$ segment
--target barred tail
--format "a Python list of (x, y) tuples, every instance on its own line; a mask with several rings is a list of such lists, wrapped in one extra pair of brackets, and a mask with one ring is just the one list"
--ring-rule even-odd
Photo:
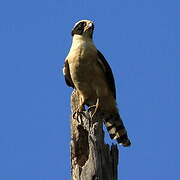
[(115, 113), (117, 114), (110, 114), (106, 116), (104, 120), (105, 124), (106, 127), (108, 131), (111, 138), (112, 139), (118, 140), (116, 141), (120, 144), (121, 144), (125, 147), (127, 147), (131, 145), (131, 143), (129, 139), (128, 138), (127, 132), (125, 128), (122, 120), (119, 114), (120, 113)]

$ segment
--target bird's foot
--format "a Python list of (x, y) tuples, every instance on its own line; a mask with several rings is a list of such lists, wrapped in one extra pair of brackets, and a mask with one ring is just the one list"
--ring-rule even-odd
[(82, 119), (84, 115), (84, 112), (80, 112), (76, 111), (78, 112), (74, 112), (72, 116), (74, 120), (75, 118), (77, 120), (79, 124), (82, 124)]
[[(91, 115), (90, 114), (91, 118), (92, 119), (94, 115), (95, 115), (98, 109), (99, 105), (99, 98), (97, 98), (96, 104), (91, 106), (89, 106), (88, 111), (87, 109), (88, 113), (91, 113)], [(90, 112), (92, 112), (92, 109), (94, 109), (93, 113)]]
[(74, 120), (75, 118), (81, 125), (83, 116), (85, 116), (84, 110), (84, 106), (83, 105), (81, 106), (75, 111), (74, 112), (72, 116)]

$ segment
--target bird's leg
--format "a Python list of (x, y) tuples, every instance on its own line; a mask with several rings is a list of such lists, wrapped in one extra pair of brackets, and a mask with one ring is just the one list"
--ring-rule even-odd
[(83, 112), (85, 109), (84, 105), (86, 105), (84, 103), (85, 101), (83, 97), (81, 96), (79, 104), (81, 104), (79, 106), (74, 112), (72, 116), (73, 118), (78, 120), (79, 122), (78, 118), (80, 115), (80, 120), (83, 114)]
[(99, 106), (99, 98), (97, 98), (96, 103), (96, 104), (91, 106), (88, 108), (88, 112), (90, 112), (92, 108), (95, 108), (93, 114), (91, 116), (91, 120), (97, 111)]

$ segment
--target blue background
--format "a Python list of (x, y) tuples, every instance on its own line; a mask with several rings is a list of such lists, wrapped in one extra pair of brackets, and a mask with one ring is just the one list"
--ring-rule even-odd
[[(70, 179), (70, 153), (69, 149), (70, 135), (70, 94), (72, 90), (65, 85), (62, 73), (63, 63), (71, 44), (71, 38), (70, 33), (74, 23), (81, 19), (89, 19), (95, 22), (94, 42), (107, 59), (113, 70), (116, 82), (118, 105), (132, 141), (132, 147), (128, 148), (119, 147), (120, 151), (119, 180), (179, 180), (180, 176), (179, 154), (180, 150), (179, 134), (180, 118), (180, 43), (180, 0), (126, 0), (116, 1), (76, 0), (0, 0), (0, 7), (0, 135), (0, 180), (66, 180)], [(107, 141), (111, 142), (107, 136)]]

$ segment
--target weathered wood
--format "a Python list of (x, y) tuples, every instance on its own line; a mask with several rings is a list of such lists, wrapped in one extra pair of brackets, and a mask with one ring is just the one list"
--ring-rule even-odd
[[(72, 117), (71, 122), (71, 170), (72, 180), (117, 180), (118, 153), (117, 145), (113, 145), (109, 146), (109, 145), (104, 143), (104, 136), (102, 116), (101, 114), (96, 114), (91, 120), (89, 112), (85, 111), (81, 117), (75, 118)], [(72, 115), (77, 108), (79, 100), (77, 91), (74, 91), (71, 97)]]

